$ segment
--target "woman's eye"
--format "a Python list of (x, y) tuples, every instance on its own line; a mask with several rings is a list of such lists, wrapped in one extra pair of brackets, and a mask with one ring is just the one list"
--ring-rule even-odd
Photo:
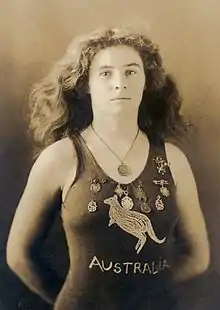
[(126, 73), (126, 75), (136, 75), (136, 71), (132, 70), (127, 70)]
[(111, 73), (110, 71), (104, 71), (103, 73), (102, 71), (100, 75), (103, 77), (108, 77), (112, 74)]

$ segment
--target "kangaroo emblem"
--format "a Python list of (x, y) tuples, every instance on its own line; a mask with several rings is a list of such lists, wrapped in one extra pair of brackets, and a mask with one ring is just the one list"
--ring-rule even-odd
[(159, 244), (161, 244), (166, 240), (165, 236), (162, 240), (158, 239), (155, 233), (150, 220), (146, 215), (135, 211), (129, 210), (125, 210), (120, 204), (118, 200), (118, 195), (113, 196), (108, 198), (103, 201), (110, 206), (109, 211), (109, 227), (115, 223), (123, 230), (139, 239), (135, 247), (137, 254), (139, 254), (147, 240), (146, 232), (152, 240)]

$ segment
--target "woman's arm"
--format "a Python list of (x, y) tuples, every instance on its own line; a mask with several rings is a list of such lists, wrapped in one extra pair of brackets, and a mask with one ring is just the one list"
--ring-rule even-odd
[(210, 251), (209, 244), (205, 222), (200, 206), (196, 184), (193, 173), (187, 159), (180, 149), (167, 142), (166, 147), (167, 156), (176, 186), (176, 197), (180, 215), (180, 219), (178, 227), (179, 232), (187, 247), (188, 251), (181, 256), (174, 272), (174, 275), (177, 281), (185, 281), (201, 274), (208, 268), (210, 261)]
[(11, 228), (7, 244), (6, 254), (7, 258), (7, 262), (10, 267), (17, 275), (31, 290), (39, 295), (50, 304), (53, 304), (62, 286), (63, 282), (58, 276), (40, 257), (40, 249), (45, 239), (48, 234), (54, 219), (59, 209), (59, 200), (61, 193), (61, 189), (64, 183), (65, 179), (74, 160), (72, 144), (67, 139), (63, 139), (47, 148), (39, 157), (33, 166), (29, 176), (27, 184), (16, 211)]

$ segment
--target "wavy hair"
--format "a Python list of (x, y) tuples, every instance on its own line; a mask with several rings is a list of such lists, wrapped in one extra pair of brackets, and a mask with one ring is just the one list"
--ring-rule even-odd
[(44, 147), (66, 136), (77, 134), (89, 125), (93, 119), (90, 94), (88, 92), (88, 78), (90, 65), (96, 53), (102, 49), (112, 46), (125, 45), (134, 48), (139, 54), (143, 62), (147, 85), (143, 95), (139, 109), (138, 120), (138, 125), (144, 132), (153, 134), (161, 138), (176, 137), (183, 133), (187, 127), (180, 113), (181, 103), (181, 99), (175, 83), (171, 75), (167, 74), (163, 66), (163, 62), (158, 47), (145, 34), (127, 29), (107, 29), (96, 30), (87, 35), (75, 37), (66, 51), (64, 56), (58, 61), (47, 76), (42, 81), (35, 85), (30, 95), (29, 102), (29, 127), (32, 131), (34, 140), (40, 145)]

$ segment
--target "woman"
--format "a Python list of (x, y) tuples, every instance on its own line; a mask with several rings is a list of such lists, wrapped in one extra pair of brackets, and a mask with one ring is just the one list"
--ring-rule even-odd
[[(104, 29), (74, 40), (66, 54), (46, 78), (34, 88), (30, 98), (31, 120), (30, 124), (36, 140), (46, 147), (41, 153), (33, 166), (25, 189), (14, 218), (7, 245), (7, 260), (9, 265), (30, 289), (52, 304), (56, 310), (131, 309), (178, 309), (173, 291), (176, 283), (187, 280), (200, 274), (206, 270), (209, 264), (209, 245), (203, 216), (200, 207), (195, 181), (187, 159), (177, 146), (167, 141), (170, 137), (175, 137), (186, 129), (180, 114), (180, 99), (175, 84), (170, 76), (166, 74), (158, 49), (145, 35), (122, 29)], [(61, 215), (68, 245), (70, 265), (68, 274), (64, 284), (55, 273), (40, 258), (40, 248), (49, 231), (57, 212)], [(58, 208), (56, 202), (62, 199), (62, 205)]]

